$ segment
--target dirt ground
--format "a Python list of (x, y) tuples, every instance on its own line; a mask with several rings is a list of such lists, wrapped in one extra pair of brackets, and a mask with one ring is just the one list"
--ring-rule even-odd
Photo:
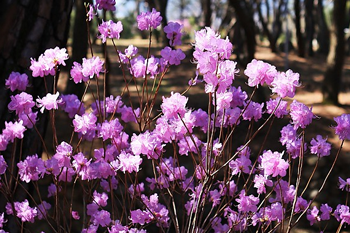
[[(333, 118), (344, 113), (350, 113), (350, 58), (346, 57), (343, 73), (343, 80), (341, 84), (342, 89), (339, 98), (342, 107), (322, 104), (322, 95), (320, 90), (326, 65), (326, 57), (315, 54), (315, 56), (310, 58), (300, 58), (292, 51), (288, 56), (288, 68), (300, 74), (300, 80), (302, 85), (297, 91), (295, 99), (313, 108), (313, 113), (318, 116), (307, 130), (307, 136), (306, 140), (308, 141), (317, 134), (326, 135), (332, 144), (332, 156), (320, 164), (320, 168), (315, 177), (322, 180), (327, 171), (327, 165), (332, 163), (335, 154), (340, 145), (340, 141), (333, 133), (331, 126), (335, 125)], [(186, 60), (180, 66), (171, 68), (165, 79), (159, 95), (169, 96), (171, 91), (178, 92), (182, 92), (186, 89), (189, 79), (195, 77), (195, 66), (189, 58), (191, 52), (191, 48), (189, 45), (182, 46), (187, 56)], [(320, 202), (333, 200), (335, 204), (337, 200), (334, 195), (336, 190), (334, 186), (338, 181), (338, 176), (345, 178), (350, 177), (350, 142), (345, 142), (338, 164), (335, 168), (334, 173), (329, 179), (326, 193), (322, 196)], [(108, 49), (111, 62), (111, 68), (109, 72), (110, 78), (110, 83), (109, 88), (112, 95), (120, 95), (123, 85), (123, 79), (117, 63), (117, 57), (112, 46), (109, 46)], [(268, 47), (257, 47), (256, 58), (262, 60), (276, 66), (279, 71), (285, 71), (286, 58), (284, 53), (276, 54), (271, 53)], [(203, 87), (199, 85), (189, 90), (186, 96), (189, 96), (189, 106), (193, 108), (203, 107), (207, 106), (207, 97), (203, 92)], [(121, 50), (130, 44), (136, 45), (141, 53), (146, 56), (146, 48), (148, 44), (148, 40), (120, 40), (117, 47)], [(280, 134), (279, 131), (288, 121), (276, 121), (268, 141), (267, 147), (274, 148), (274, 144), (278, 139)], [(247, 79), (242, 73), (236, 79), (235, 83), (243, 86)], [(65, 82), (68, 74), (63, 72), (60, 85), (61, 91), (64, 91)], [(152, 54), (159, 56), (160, 46), (156, 45), (152, 50)], [(306, 158), (306, 163), (312, 166), (316, 161)], [(300, 227), (296, 232), (311, 232), (311, 228), (304, 231)], [(94, 48), (97, 52), (101, 52), (100, 45)], [(239, 67), (242, 72), (244, 67)]]

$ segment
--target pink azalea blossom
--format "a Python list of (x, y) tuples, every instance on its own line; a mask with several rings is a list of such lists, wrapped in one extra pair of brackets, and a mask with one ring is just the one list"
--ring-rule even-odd
[(117, 118), (108, 122), (108, 121), (103, 122), (102, 124), (98, 124), (97, 128), (98, 132), (98, 136), (102, 138), (104, 141), (108, 139), (115, 138), (119, 136), (123, 129), (123, 128), (118, 119), (119, 118)]
[(295, 100), (294, 99), (290, 106), (290, 115), (292, 119), (292, 124), (293, 124), (295, 129), (298, 129), (299, 127), (304, 129), (308, 125), (311, 123), (313, 118), (315, 118), (315, 116), (312, 112), (312, 108), (308, 108), (306, 105), (299, 102)]
[(82, 73), (84, 77), (88, 77), (92, 78), (95, 74), (98, 78), (100, 72), (103, 72), (103, 66), (104, 62), (98, 57), (94, 57), (87, 59), (83, 58), (82, 67)]
[(14, 142), (14, 139), (17, 138), (21, 139), (24, 137), (24, 133), (26, 130), (27, 129), (23, 126), (23, 122), (22, 121), (16, 122), (6, 122), (5, 120), (5, 128), (2, 133), (2, 134), (8, 141), (13, 142)]
[(320, 216), (321, 220), (326, 221), (324, 220), (329, 220), (330, 218), (330, 216), (332, 212), (332, 207), (331, 207), (327, 204), (322, 204), (320, 208), (321, 214)]
[(56, 71), (56, 66), (61, 65), (66, 66), (65, 62), (68, 58), (68, 56), (67, 52), (65, 48), (61, 49), (60, 50), (57, 46), (53, 49), (47, 49), (43, 54), (39, 56), (38, 61), (35, 60), (31, 58), (31, 64), (30, 68), (32, 72), (33, 77), (38, 77), (38, 76), (42, 77), (50, 75), (55, 75)]
[(3, 156), (4, 155), (0, 155), (0, 175), (4, 174), (6, 171), (7, 167), (8, 167), (6, 162)]
[(48, 202), (44, 201), (42, 203), (38, 205), (37, 210), (38, 218), (39, 220), (42, 219), (46, 218), (47, 212), (51, 207), (51, 206)]
[(342, 224), (346, 223), (349, 224), (350, 224), (350, 215), (349, 206), (339, 204), (333, 214), (334, 216), (337, 220), (339, 222)]
[(164, 59), (166, 61), (171, 65), (179, 65), (184, 58), (186, 57), (184, 53), (183, 53), (181, 49), (172, 49), (168, 46), (161, 50), (161, 55)]
[(313, 154), (315, 154), (320, 157), (322, 157), (330, 155), (331, 148), (331, 144), (327, 142), (327, 138), (325, 139), (323, 139), (321, 135), (317, 135), (315, 140), (314, 138), (313, 138), (310, 143), (311, 144), (310, 148), (310, 152)]
[(337, 124), (337, 126), (333, 127), (335, 131), (335, 134), (338, 135), (341, 140), (346, 140), (344, 139), (350, 140), (350, 114), (341, 114), (343, 115), (334, 118)]
[(256, 121), (258, 121), (262, 116), (262, 109), (264, 105), (264, 103), (261, 104), (251, 101), (243, 113), (243, 118), (244, 120), (248, 120), (250, 121), (254, 119)]
[(275, 99), (270, 99), (270, 100), (266, 102), (266, 111), (268, 114), (272, 114), (274, 110), (275, 111), (274, 114), (277, 118), (282, 118), (286, 115), (288, 114), (287, 105), (287, 101), (281, 100), (281, 98), (279, 97)]
[(35, 154), (36, 155), (28, 156), (24, 161), (20, 161), (17, 165), (17, 166), (19, 170), (18, 172), (21, 180), (26, 182), (27, 184), (31, 181), (36, 181), (38, 180), (45, 174), (46, 170), (43, 160), (37, 157), (39, 156)]
[(155, 29), (161, 24), (162, 18), (160, 15), (160, 13), (158, 12), (153, 8), (151, 12), (143, 12), (139, 15), (137, 16), (137, 20), (138, 28), (141, 30), (150, 30), (151, 28)]
[(113, 11), (115, 11), (116, 8), (115, 5), (116, 4), (115, 0), (96, 0), (96, 5), (99, 10), (103, 10), (101, 9), (108, 11), (108, 10)]
[(137, 209), (135, 210), (131, 210), (130, 213), (130, 218), (133, 224), (138, 224), (143, 225), (150, 222), (153, 218), (152, 214), (148, 212), (140, 210), (141, 209)]
[(296, 88), (300, 86), (299, 79), (299, 75), (298, 73), (294, 73), (290, 70), (286, 71), (288, 72), (278, 72), (277, 76), (274, 78), (271, 84), (272, 88), (271, 87), (272, 92), (277, 94), (282, 98), (288, 97), (293, 98), (295, 94)]
[(165, 117), (169, 119), (172, 118), (178, 118), (178, 114), (181, 117), (183, 117), (186, 112), (186, 106), (188, 99), (188, 98), (178, 93), (175, 93), (171, 92), (171, 96), (167, 98), (163, 97), (163, 103), (161, 104), (161, 108)]
[(86, 113), (81, 116), (77, 115), (76, 114), (73, 121), (74, 129), (75, 132), (82, 133), (83, 135), (87, 134), (89, 130), (95, 130), (97, 126), (96, 125), (97, 117), (92, 113), (86, 114)]
[(61, 108), (67, 113), (68, 113), (69, 118), (74, 118), (75, 114), (82, 115), (85, 113), (85, 109), (84, 104), (80, 101), (76, 95), (72, 94), (67, 94), (69, 95), (61, 95), (61, 101), (58, 103), (60, 108)]
[(244, 72), (245, 75), (248, 76), (248, 85), (252, 87), (258, 86), (259, 84), (263, 86), (266, 82), (267, 85), (271, 85), (272, 81), (273, 81), (277, 74), (277, 72), (276, 67), (262, 61), (260, 61), (253, 59), (247, 66)]
[(230, 56), (232, 52), (232, 45), (227, 36), (225, 39), (221, 39), (219, 35), (212, 29), (209, 27), (205, 27), (207, 28), (195, 32), (195, 52), (200, 51), (205, 52), (203, 51), (208, 51), (211, 53), (217, 54), (219, 60), (220, 59), (229, 59)]
[(70, 72), (70, 74), (72, 78), (75, 83), (80, 83), (83, 81), (85, 82), (94, 77), (95, 74), (98, 78), (100, 73), (104, 71), (103, 66), (104, 62), (98, 57), (93, 57), (88, 59), (84, 58), (82, 64), (76, 63), (78, 62), (73, 62), (73, 66)]
[(94, 9), (92, 5), (90, 3), (89, 7), (89, 11), (88, 9), (87, 15), (88, 21), (92, 21), (92, 20), (97, 13), (94, 13)]
[[(3, 212), (0, 216), (0, 228), (3, 228), (4, 227), (4, 223), (8, 222), (7, 221), (4, 217), (4, 213)], [(7, 232), (2, 232), (5, 233)]]
[(93, 199), (94, 203), (98, 204), (99, 206), (104, 207), (107, 205), (108, 197), (109, 196), (105, 193), (99, 193), (95, 190), (93, 194)]
[(98, 26), (98, 30), (100, 34), (98, 37), (98, 38), (102, 39), (102, 43), (104, 43), (106, 42), (106, 38), (109, 38), (114, 39), (112, 38), (119, 39), (120, 37), (120, 33), (122, 32), (123, 28), (123, 26), (121, 22), (119, 21), (116, 23), (115, 23), (111, 20), (110, 20), (106, 22), (101, 21), (103, 22)]
[(142, 162), (142, 158), (138, 155), (133, 155), (129, 153), (122, 151), (118, 157), (118, 158), (120, 162), (120, 170), (125, 173), (126, 172), (130, 173), (134, 172), (138, 172), (140, 168), (140, 166)]
[(5, 151), (9, 142), (8, 138), (2, 134), (0, 134), (0, 151)]
[(7, 88), (8, 88), (13, 92), (16, 90), (21, 91), (25, 91), (28, 86), (29, 81), (28, 78), (27, 74), (21, 74), (17, 72), (11, 72), (8, 79), (5, 80), (5, 84)]
[(78, 211), (72, 211), (72, 215), (73, 219), (78, 220), (80, 219), (80, 216)]
[(130, 68), (131, 71), (129, 72), (136, 78), (144, 78), (146, 73), (146, 60), (142, 55), (138, 55), (140, 56), (133, 58), (130, 62), (131, 67)]
[(237, 207), (239, 211), (246, 212), (255, 212), (257, 209), (257, 205), (259, 202), (259, 198), (252, 195), (247, 196), (244, 190), (243, 189), (239, 195), (239, 196), (240, 197), (235, 200), (239, 203)]
[(282, 160), (283, 153), (269, 151), (265, 151), (261, 157), (261, 167), (264, 171), (264, 175), (267, 176), (271, 175), (274, 177), (278, 176), (278, 175), (283, 177), (286, 175), (286, 171), (289, 167), (289, 163), (283, 159)]
[(255, 176), (254, 181), (254, 187), (257, 188), (257, 194), (266, 193), (266, 186), (271, 187), (272, 187), (273, 183), (271, 179), (270, 181), (267, 177), (260, 174), (259, 174)]
[(9, 110), (16, 111), (17, 116), (18, 115), (21, 113), (23, 113), (28, 114), (32, 112), (32, 107), (36, 106), (35, 105), (35, 102), (33, 101), (33, 97), (25, 92), (23, 92), (14, 96), (10, 96), (11, 100), (11, 101), (8, 105)]
[(295, 213), (299, 213), (303, 211), (307, 208), (309, 203), (303, 198), (302, 197), (298, 197), (296, 203), (294, 211)]
[(38, 214), (37, 208), (31, 208), (27, 199), (22, 202), (13, 202), (15, 211), (13, 211), (12, 206), (9, 202), (8, 204), (7, 202), (6, 209), (7, 214), (12, 214), (16, 213), (16, 216), (21, 219), (22, 222), (29, 222), (34, 223), (35, 219), (35, 218)]
[(176, 22), (169, 22), (167, 26), (164, 27), (164, 31), (166, 34), (166, 36), (169, 40), (170, 47), (171, 46), (181, 45), (181, 37), (182, 35), (181, 30), (183, 27), (184, 26)]
[(339, 183), (339, 189), (344, 190), (345, 188), (345, 191), (350, 192), (350, 178), (347, 178), (346, 181), (344, 180), (340, 177), (338, 177)]
[(62, 102), (62, 100), (57, 98), (59, 97), (59, 92), (56, 92), (56, 94), (53, 94), (49, 93), (41, 99), (38, 97), (37, 101), (36, 99), (37, 105), (37, 107), (41, 108), (40, 111), (42, 114), (46, 108), (46, 110), (58, 109), (58, 104)]
[(307, 215), (307, 219), (310, 223), (311, 226), (320, 221), (321, 220), (319, 214), (318, 216), (319, 212), (319, 211), (316, 206), (313, 206), (313, 208), (308, 210)]
[(38, 112), (30, 112), (26, 114), (27, 113), (22, 112), (18, 114), (19, 121), (20, 121), (24, 122), (23, 123), (23, 127), (24, 126), (28, 128), (32, 128), (37, 121), (37, 116)]
[(99, 210), (101, 211), (96, 211), (91, 217), (91, 219), (95, 226), (96, 225), (100, 225), (101, 227), (105, 227), (109, 225), (110, 224), (112, 220), (111, 221), (110, 213), (108, 211), (104, 210)]

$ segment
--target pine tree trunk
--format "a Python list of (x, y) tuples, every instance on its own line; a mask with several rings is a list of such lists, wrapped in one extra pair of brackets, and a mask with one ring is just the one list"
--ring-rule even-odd
[[(295, 0), (294, 2), (295, 20), (295, 27), (297, 40), (298, 50), (298, 56), (303, 57), (305, 56), (305, 47), (304, 42), (303, 35), (301, 31), (301, 26), (300, 11), (300, 0)], [(287, 41), (286, 42), (287, 44)]]
[(328, 54), (329, 50), (330, 38), (329, 31), (325, 18), (323, 3), (323, 1), (321, 0), (319, 0), (317, 6), (317, 16), (318, 28), (319, 28), (317, 36), (317, 40), (319, 44), (319, 47), (318, 52), (322, 54)]
[(309, 56), (313, 56), (314, 53), (313, 48), (313, 42), (315, 30), (314, 25), (315, 25), (313, 13), (314, 9), (314, 0), (305, 0), (305, 12), (306, 10), (305, 19), (306, 23), (305, 21), (306, 29), (305, 27), (306, 35), (306, 41), (308, 54)]
[(323, 96), (323, 102), (333, 104), (339, 104), (338, 99), (338, 95), (340, 91), (341, 80), (343, 64), (344, 64), (345, 48), (344, 28), (346, 5), (346, 0), (335, 0), (334, 3), (333, 16), (333, 20), (330, 32), (331, 36), (329, 53), (327, 59), (327, 68), (324, 75), (324, 79), (322, 88)]
[[(88, 34), (86, 18), (86, 9), (85, 4), (88, 3), (92, 4), (92, 0), (75, 0), (75, 15), (73, 28), (72, 49), (72, 57), (70, 61), (71, 66), (75, 62), (82, 63), (82, 58), (86, 57), (87, 53), (88, 45)], [(68, 94), (76, 94), (80, 100), (82, 98), (85, 87), (84, 82), (76, 84), (71, 80), (68, 79), (65, 92)]]
[(212, 19), (211, 20), (212, 15), (211, 0), (201, 0), (201, 4), (204, 20), (204, 25), (207, 27), (211, 27)]
[(235, 12), (242, 26), (243, 30), (245, 34), (245, 40), (246, 48), (247, 52), (245, 62), (246, 64), (250, 62), (255, 56), (255, 50), (256, 42), (255, 35), (256, 37), (255, 28), (255, 24), (253, 19), (253, 15), (250, 8), (246, 2), (242, 1), (230, 0), (231, 7), (232, 6), (235, 10)]
[[(5, 88), (5, 80), (13, 70), (14, 71), (28, 74), (30, 80), (31, 86), (27, 92), (33, 95), (34, 99), (45, 94), (44, 82), (42, 78), (32, 78), (29, 70), (30, 62), (30, 58), (36, 58), (48, 48), (52, 48), (56, 46), (62, 47), (66, 46), (69, 24), (70, 15), (73, 1), (69, 0), (9, 0), (2, 3), (0, 13), (0, 108), (0, 126), (3, 130), (5, 121), (13, 121), (14, 113), (9, 112), (7, 106), (10, 100), (10, 91)], [(8, 145), (9, 150), (2, 153), (8, 163), (9, 167), (12, 165), (12, 157), (15, 164), (29, 155), (37, 154), (41, 157), (42, 145), (38, 136), (34, 129), (28, 129), (23, 140), (18, 140), (13, 144)], [(39, 114), (37, 127), (41, 134), (44, 134), (48, 120), (46, 115)], [(19, 232), (21, 227), (14, 218), (9, 218), (6, 230), (10, 232)], [(13, 189), (10, 198), (16, 198), (16, 200), (23, 200), (26, 195), (24, 191), (18, 188), (22, 186), (17, 186), (17, 190)], [(0, 209), (3, 210), (6, 203), (6, 199), (0, 195)], [(52, 78), (47, 78), (48, 84), (52, 83)]]
[[(277, 52), (276, 43), (273, 38), (273, 36), (268, 27), (268, 21), (267, 23), (263, 16), (261, 6), (261, 1), (259, 0), (257, 2), (257, 8), (259, 19), (263, 29), (264, 34), (267, 36), (269, 43), (270, 48), (273, 53), (275, 53)], [(268, 14), (266, 18), (268, 19)], [(267, 12), (269, 12), (268, 10)]]

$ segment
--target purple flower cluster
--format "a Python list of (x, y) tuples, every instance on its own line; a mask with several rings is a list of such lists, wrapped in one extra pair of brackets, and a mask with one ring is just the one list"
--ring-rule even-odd
[(32, 70), (32, 76), (35, 77), (44, 77), (50, 75), (55, 75), (57, 66), (60, 65), (66, 66), (65, 61), (66, 60), (68, 59), (68, 55), (65, 48), (61, 49), (57, 47), (53, 49), (47, 49), (43, 54), (39, 56), (38, 61), (32, 59), (31, 62), (30, 70)]
[(158, 12), (153, 8), (151, 12), (143, 12), (139, 15), (137, 16), (137, 20), (138, 28), (141, 30), (150, 30), (151, 28), (155, 29), (161, 24), (162, 18), (160, 15), (160, 13)]
[[(5, 85), (12, 91), (21, 91), (9, 97), (8, 109), (16, 115), (14, 121), (5, 122), (0, 138), (0, 151), (5, 151), (10, 143), (15, 143), (24, 138), (26, 129), (36, 127), (37, 110), (44, 114), (45, 110), (65, 112), (71, 120), (72, 142), (54, 141), (54, 152), (45, 158), (35, 154), (23, 155), (18, 163), (11, 166), (7, 162), (7, 157), (0, 155), (0, 189), (7, 191), (8, 180), (37, 184), (39, 180), (47, 177), (50, 182), (45, 195), (40, 194), (40, 201), (26, 199), (19, 201), (9, 197), (5, 212), (0, 214), (0, 233), (8, 215), (13, 215), (22, 223), (44, 219), (54, 224), (56, 215), (70, 213), (64, 217), (67, 224), (60, 226), (64, 231), (72, 231), (68, 226), (77, 221), (84, 226), (82, 232), (96, 232), (102, 230), (110, 232), (144, 232), (154, 227), (166, 232), (175, 228), (198, 232), (231, 232), (262, 231), (281, 224), (287, 219), (305, 215), (311, 226), (329, 220), (332, 216), (341, 224), (350, 224), (350, 211), (348, 206), (340, 204), (334, 209), (326, 203), (317, 206), (299, 191), (303, 187), (291, 177), (296, 165), (306, 155), (320, 159), (331, 154), (331, 146), (326, 137), (318, 135), (309, 142), (305, 137), (305, 130), (315, 117), (311, 108), (294, 100), (289, 105), (285, 97), (293, 98), (296, 89), (299, 85), (299, 74), (292, 71), (278, 72), (275, 67), (263, 61), (252, 60), (243, 72), (248, 78), (248, 86), (256, 88), (260, 85), (268, 85), (275, 96), (265, 103), (254, 102), (240, 86), (236, 87), (232, 85), (238, 71), (236, 62), (230, 60), (232, 45), (227, 38), (223, 39), (209, 27), (195, 32), (194, 57), (198, 75), (191, 85), (203, 82), (203, 87), (210, 100), (207, 110), (188, 107), (188, 97), (177, 92), (164, 95), (158, 105), (156, 98), (159, 89), (147, 87), (147, 77), (153, 78), (155, 86), (160, 85), (170, 65), (179, 65), (186, 55), (180, 50), (173, 47), (181, 44), (181, 24), (171, 22), (164, 29), (170, 45), (160, 51), (160, 57), (138, 55), (138, 49), (132, 45), (117, 53), (121, 63), (129, 72), (132, 82), (125, 81), (131, 86), (134, 82), (139, 102), (130, 102), (133, 106), (126, 106), (125, 95), (117, 96), (111, 95), (103, 99), (96, 95), (90, 106), (72, 94), (48, 93), (34, 101), (32, 96), (24, 91), (30, 84), (26, 74), (11, 73)], [(279, 141), (284, 149), (278, 151), (261, 148), (255, 144), (255, 125), (260, 124), (257, 134), (263, 127), (267, 118), (288, 118), (291, 122), (282, 128)], [(55, 74), (59, 65), (64, 65), (68, 56), (64, 49), (55, 48), (45, 51), (36, 62), (33, 58), (31, 68), (34, 77), (42, 77)], [(82, 64), (74, 62), (69, 75), (75, 83), (85, 82), (105, 71), (100, 57), (83, 58)], [(119, 39), (123, 27), (121, 22), (106, 21), (97, 26), (103, 43), (108, 38)], [(160, 13), (153, 10), (137, 16), (139, 30), (151, 30), (157, 28), (162, 20)], [(335, 118), (337, 125), (333, 128), (341, 140), (350, 139), (350, 114), (344, 114)], [(76, 194), (74, 188), (71, 194), (80, 196), (84, 203), (82, 210), (67, 195), (67, 184), (71, 182), (80, 186), (83, 192)], [(115, 10), (115, 0), (99, 1), (94, 6), (99, 9)], [(350, 178), (343, 179), (339, 177), (339, 189), (350, 193)], [(51, 211), (51, 204), (43, 200), (44, 196), (62, 205)], [(238, 148), (235, 139), (246, 138)], [(157, 105), (159, 109), (155, 115), (152, 111)], [(88, 16), (94, 15), (90, 6)], [(18, 174), (11, 174), (16, 167)]]
[(17, 72), (11, 72), (8, 79), (6, 79), (5, 83), (6, 87), (10, 89), (13, 93), (16, 90), (21, 91), (25, 91), (28, 86), (29, 80), (28, 81), (28, 76), (25, 74), (21, 74)]
[(235, 74), (239, 72), (236, 68), (237, 63), (229, 60), (232, 52), (232, 45), (227, 38), (223, 39), (210, 28), (205, 28), (195, 33), (195, 39), (196, 41), (194, 45), (195, 50), (193, 55), (197, 64), (197, 68), (199, 73), (203, 75), (203, 79), (205, 83), (205, 89), (206, 93), (215, 93), (213, 92), (221, 93), (226, 91), (231, 85), (235, 77)]
[(246, 70), (244, 72), (245, 75), (248, 76), (248, 84), (250, 87), (254, 87), (260, 85), (258, 84), (263, 85), (266, 83), (267, 85), (271, 85), (278, 72), (277, 73), (276, 67), (262, 61), (260, 61), (253, 59), (247, 66)]
[(350, 140), (350, 114), (341, 114), (343, 115), (334, 118), (334, 119), (337, 124), (338, 125), (334, 127), (335, 131), (335, 134), (337, 134), (341, 140)]
[(85, 82), (94, 77), (94, 75), (99, 76), (100, 72), (103, 72), (103, 66), (104, 62), (98, 57), (93, 57), (88, 59), (84, 58), (82, 64), (76, 63), (78, 62), (73, 62), (74, 66), (72, 68), (70, 72), (70, 74), (72, 78), (75, 83), (80, 83), (83, 81)]
[(283, 98), (288, 97), (293, 98), (295, 94), (296, 88), (300, 86), (299, 81), (299, 74), (289, 70), (285, 72), (278, 72), (275, 67), (267, 63), (260, 61), (254, 59), (248, 64), (246, 69), (244, 72), (248, 77), (248, 85), (252, 87), (257, 87), (264, 84), (269, 85), (273, 93), (276, 93), (279, 97)]
[(115, 23), (111, 20), (110, 20), (106, 22), (102, 22), (98, 27), (98, 30), (100, 34), (98, 37), (101, 39), (102, 39), (102, 43), (104, 43), (106, 42), (106, 38), (114, 38), (119, 39), (120, 37), (120, 33), (122, 32), (123, 28), (122, 24), (119, 20), (117, 23)]
[(108, 10), (113, 11), (117, 10), (116, 9), (115, 4), (116, 4), (115, 0), (96, 0), (96, 5), (99, 10), (103, 10), (101, 9), (108, 11)]
[(166, 36), (169, 40), (170, 47), (171, 46), (181, 45), (182, 44), (181, 40), (181, 36), (182, 36), (181, 30), (183, 27), (184, 26), (176, 22), (169, 22), (167, 26), (164, 27), (164, 31), (166, 34)]

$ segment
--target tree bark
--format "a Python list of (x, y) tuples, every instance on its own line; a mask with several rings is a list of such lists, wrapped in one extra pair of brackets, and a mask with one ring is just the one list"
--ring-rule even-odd
[(334, 0), (333, 17), (330, 33), (331, 33), (330, 46), (329, 53), (327, 59), (327, 68), (324, 74), (324, 79), (322, 88), (323, 96), (323, 102), (333, 104), (339, 104), (338, 97), (340, 90), (342, 72), (343, 64), (344, 64), (345, 48), (344, 28), (346, 5), (346, 0)]
[(204, 20), (204, 26), (209, 27), (211, 27), (212, 19), (212, 15), (211, 0), (201, 0), (201, 4)]
[[(276, 44), (273, 38), (273, 36), (268, 27), (268, 21), (267, 23), (263, 16), (261, 6), (261, 1), (259, 0), (257, 2), (257, 9), (260, 22), (262, 25), (263, 31), (265, 35), (266, 35), (269, 42), (269, 45), (272, 52), (275, 53), (277, 52)], [(268, 9), (267, 12), (269, 12)], [(267, 16), (268, 18), (268, 13)]]
[(255, 35), (256, 37), (255, 29), (255, 25), (252, 12), (246, 1), (242, 1), (230, 0), (231, 5), (235, 10), (236, 15), (238, 18), (245, 34), (245, 41), (246, 49), (247, 53), (245, 61), (246, 64), (250, 62), (255, 56), (255, 50), (256, 42)]
[(298, 49), (298, 56), (303, 57), (305, 57), (305, 47), (304, 42), (303, 35), (301, 31), (301, 24), (300, 11), (301, 13), (300, 4), (300, 0), (295, 0), (294, 2), (295, 20), (295, 26), (296, 34)]
[[(272, 40), (273, 46), (276, 47), (277, 41), (282, 32), (282, 18), (281, 20), (282, 14), (282, 7), (286, 5), (285, 1), (284, 0), (280, 0), (278, 4), (278, 6), (276, 10), (275, 11), (275, 15), (274, 20), (272, 26)], [(286, 43), (288, 40), (288, 38), (286, 38)]]
[(317, 9), (318, 29), (317, 38), (319, 45), (319, 47), (318, 52), (322, 54), (328, 54), (329, 50), (330, 36), (329, 30), (325, 19), (324, 9), (322, 0), (318, 0)]
[[(27, 74), (31, 83), (31, 87), (27, 89), (27, 93), (32, 94), (33, 98), (41, 97), (46, 94), (43, 78), (32, 78), (29, 70), (30, 62), (30, 58), (38, 58), (46, 49), (58, 46), (62, 48), (66, 46), (67, 39), (69, 28), (69, 21), (73, 1), (69, 0), (8, 0), (2, 4), (0, 12), (0, 87), (0, 126), (3, 130), (5, 121), (13, 121), (14, 117), (14, 113), (10, 113), (7, 107), (10, 100), (11, 92), (5, 88), (5, 80), (13, 70), (14, 71)], [(12, 164), (12, 157), (15, 163), (29, 155), (37, 154), (41, 157), (42, 144), (37, 133), (34, 129), (28, 129), (25, 133), (24, 139), (14, 141), (16, 142), (7, 146), (14, 150), (1, 152), (10, 167)], [(43, 136), (48, 120), (47, 114), (38, 114), (38, 120), (36, 127)], [(21, 201), (25, 198), (26, 193), (17, 186), (17, 189), (11, 190), (11, 198)], [(9, 218), (6, 230), (10, 232), (19, 232), (21, 226), (17, 224), (14, 218)], [(3, 196), (0, 196), (0, 209), (3, 210), (6, 200)], [(46, 77), (49, 88), (52, 83), (52, 77)]]
[(306, 34), (306, 41), (308, 54), (309, 56), (313, 56), (314, 53), (313, 48), (313, 42), (315, 30), (315, 25), (313, 11), (314, 13), (314, 0), (305, 0), (305, 12), (306, 10), (305, 16), (305, 20), (306, 30), (305, 28)]
[[(75, 15), (73, 28), (72, 45), (72, 56), (69, 63), (70, 64), (69, 68), (74, 62), (82, 63), (82, 58), (86, 57), (87, 53), (88, 45), (88, 34), (86, 16), (86, 8), (84, 4), (89, 3), (91, 4), (93, 2), (90, 0), (75, 0)], [(80, 100), (83, 94), (85, 85), (83, 82), (76, 84), (71, 80), (68, 79), (65, 92), (68, 94), (76, 94)]]

